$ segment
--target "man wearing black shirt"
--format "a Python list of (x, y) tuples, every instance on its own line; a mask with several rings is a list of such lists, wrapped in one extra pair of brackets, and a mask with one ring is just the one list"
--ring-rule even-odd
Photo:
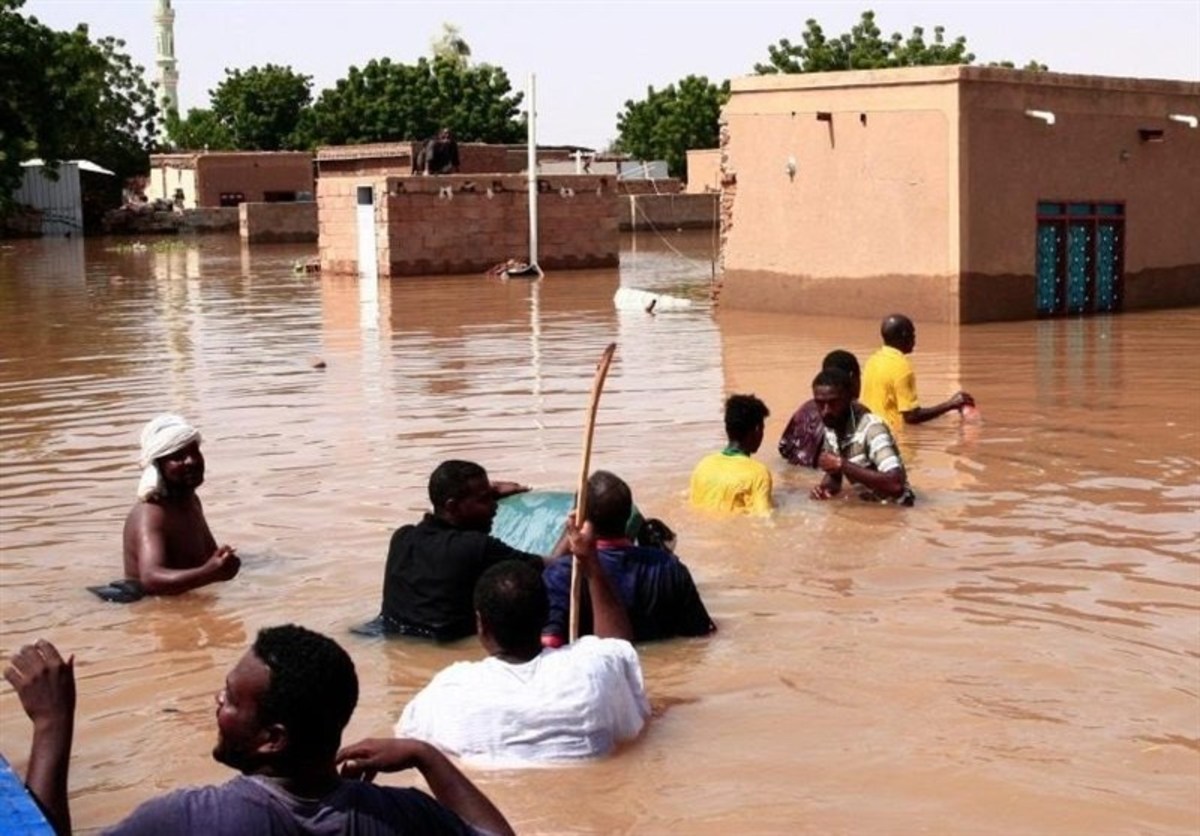
[(429, 477), (429, 495), (433, 508), (418, 524), (401, 526), (392, 536), (388, 552), (383, 588), (382, 625), (385, 632), (452, 642), (477, 632), (472, 594), (477, 581), (487, 568), (511, 558), (525, 562), (540, 572), (544, 564), (543, 557), (516, 550), (490, 535), (498, 498), (528, 489), (514, 483), (490, 481), (484, 468), (472, 462), (453, 460), (442, 462)]

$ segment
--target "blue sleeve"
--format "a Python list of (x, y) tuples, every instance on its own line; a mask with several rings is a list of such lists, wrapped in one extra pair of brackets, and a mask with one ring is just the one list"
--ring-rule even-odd
[(716, 626), (703, 603), (690, 572), (682, 562), (676, 562), (673, 571), (676, 594), (675, 615), (678, 634), (684, 636), (704, 636), (716, 630)]
[(568, 631), (571, 567), (572, 557), (568, 555), (557, 559), (544, 570), (543, 577), (549, 600), (549, 615), (543, 633), (557, 636), (566, 639)]

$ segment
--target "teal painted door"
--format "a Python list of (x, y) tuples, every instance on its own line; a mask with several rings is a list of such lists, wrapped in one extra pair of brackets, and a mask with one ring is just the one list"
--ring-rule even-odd
[(1042, 315), (1051, 315), (1060, 311), (1062, 305), (1061, 264), (1064, 260), (1065, 237), (1063, 223), (1056, 221), (1039, 221), (1037, 236), (1036, 293), (1037, 314)]
[(1096, 281), (1095, 310), (1103, 312), (1112, 312), (1118, 310), (1120, 301), (1121, 256), (1123, 252), (1123, 221), (1101, 221), (1097, 227), (1096, 250)]
[(1067, 244), (1067, 257), (1065, 303), (1065, 312), (1069, 314), (1083, 313), (1089, 311), (1092, 298), (1092, 269), (1094, 265), (1092, 233), (1092, 225), (1086, 222), (1073, 221), (1068, 225)]
[(1121, 303), (1124, 241), (1124, 205), (1116, 203), (1064, 202), (1043, 201), (1038, 203), (1035, 267), (1035, 306), (1039, 316), (1119, 311)]

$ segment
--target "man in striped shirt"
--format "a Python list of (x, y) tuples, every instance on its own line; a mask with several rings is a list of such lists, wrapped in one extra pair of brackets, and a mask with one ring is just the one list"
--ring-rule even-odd
[(825, 442), (816, 463), (825, 474), (823, 480), (811, 490), (811, 497), (820, 500), (832, 498), (840, 493), (844, 479), (856, 486), (859, 497), (872, 501), (889, 501), (908, 506), (913, 505), (914, 495), (908, 484), (904, 465), (887, 424), (861, 404), (854, 401), (851, 378), (841, 369), (827, 367), (813, 379), (813, 398), (826, 430)]

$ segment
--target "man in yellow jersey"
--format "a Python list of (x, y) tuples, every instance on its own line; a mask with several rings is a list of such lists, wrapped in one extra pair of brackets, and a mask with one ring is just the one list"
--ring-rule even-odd
[(764, 420), (770, 413), (765, 403), (753, 395), (735, 395), (729, 397), (725, 405), (725, 422), (728, 444), (724, 450), (710, 454), (701, 460), (692, 473), (690, 485), (690, 501), (693, 506), (716, 511), (765, 515), (770, 513), (772, 505), (772, 477), (766, 466), (750, 457), (759, 449), (763, 439)]
[(948, 400), (931, 407), (921, 407), (918, 400), (914, 372), (906, 356), (912, 352), (916, 343), (915, 326), (909, 318), (901, 314), (891, 314), (882, 321), (881, 334), (884, 345), (869, 358), (863, 370), (860, 402), (885, 421), (893, 433), (899, 433), (905, 424), (920, 424), (950, 412), (974, 405), (974, 400), (967, 392), (959, 391)]

